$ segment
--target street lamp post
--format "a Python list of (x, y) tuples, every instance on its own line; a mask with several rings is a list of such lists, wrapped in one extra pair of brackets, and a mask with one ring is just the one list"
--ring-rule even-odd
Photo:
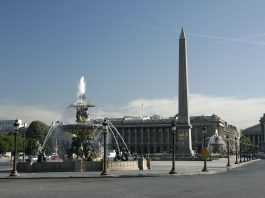
[(244, 158), (243, 162), (246, 162), (246, 144), (244, 138), (243, 140), (243, 145), (241, 146), (244, 146), (243, 151)]
[(227, 158), (228, 160), (227, 167), (230, 167), (230, 153), (229, 142), (229, 138), (228, 133), (226, 137), (227, 141)]
[(208, 171), (207, 167), (206, 154), (207, 151), (206, 146), (206, 128), (204, 125), (202, 129), (203, 137), (203, 154), (204, 162), (204, 166), (202, 170), (204, 172)]
[(239, 163), (242, 163), (242, 138), (240, 138), (239, 141), (240, 145), (239, 146), (240, 151), (239, 152), (240, 156), (240, 160)]
[(16, 162), (17, 158), (17, 132), (19, 127), (19, 123), (17, 119), (16, 118), (14, 125), (13, 124), (14, 128), (14, 155), (13, 164), (13, 168), (11, 173), (10, 176), (19, 176), (19, 173), (18, 175), (16, 164), (17, 166), (17, 160)]
[(254, 160), (254, 152), (255, 154), (254, 149), (255, 148), (254, 145), (252, 145), (251, 156), (252, 156), (252, 160)]
[(236, 160), (235, 164), (238, 164), (238, 150), (237, 145), (238, 147), (237, 142), (237, 137), (235, 135), (235, 148), (236, 156)]
[(245, 144), (247, 145), (246, 148), (247, 148), (246, 153), (246, 161), (247, 161), (251, 160), (249, 158), (249, 143)]
[(248, 157), (249, 161), (253, 160), (251, 158), (251, 144), (249, 142), (248, 147)]
[(26, 123), (23, 123), (23, 162), (25, 162), (25, 131)]
[(106, 153), (107, 153), (106, 144), (106, 138), (108, 129), (107, 127), (108, 123), (107, 122), (105, 118), (102, 124), (103, 126), (104, 143), (104, 150), (103, 165), (103, 169), (101, 175), (108, 175), (107, 170), (107, 160), (106, 162), (107, 158)]
[(173, 146), (172, 151), (172, 168), (170, 172), (168, 173), (171, 174), (176, 174), (175, 165), (175, 152), (176, 148), (175, 143), (176, 127), (175, 122), (174, 124), (174, 119), (173, 122), (171, 126), (172, 136), (172, 148)]

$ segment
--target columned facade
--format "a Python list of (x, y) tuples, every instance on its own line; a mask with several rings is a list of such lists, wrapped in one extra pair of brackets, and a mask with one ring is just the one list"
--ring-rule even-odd
[(259, 148), (261, 150), (265, 150), (265, 130), (265, 114), (262, 114), (264, 115), (260, 118), (259, 122), (260, 123), (253, 126), (247, 128), (241, 131), (242, 135), (248, 136), (249, 137), (251, 141), (254, 146)]
[[(172, 152), (172, 140), (171, 125), (173, 118), (163, 119), (147, 120), (143, 120), (139, 118), (136, 118), (132, 120), (127, 120), (124, 118), (119, 118), (117, 119), (112, 119), (111, 122), (117, 129), (121, 134), (125, 141), (131, 153), (137, 153), (143, 155), (149, 154), (152, 156), (161, 155), (165, 157), (171, 157), (170, 153)], [(231, 138), (231, 145), (233, 145), (233, 137), (238, 136), (237, 128), (228, 124), (215, 115), (210, 116), (195, 116), (190, 119), (193, 126), (191, 133), (192, 143), (193, 141), (192, 148), (195, 153), (200, 153), (203, 143), (202, 127), (205, 126), (207, 127), (207, 133), (206, 137), (208, 139), (218, 131), (218, 134), (224, 138), (228, 133)], [(111, 144), (113, 149), (117, 148), (116, 147), (115, 139), (112, 137)], [(116, 138), (118, 141), (120, 147), (124, 147), (121, 138)], [(176, 151), (180, 148), (177, 146)]]

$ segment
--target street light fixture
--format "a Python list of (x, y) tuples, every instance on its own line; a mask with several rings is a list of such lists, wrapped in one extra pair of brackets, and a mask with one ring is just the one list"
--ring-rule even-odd
[(238, 148), (237, 141), (237, 136), (235, 136), (235, 148), (236, 156), (236, 160), (235, 164), (238, 164), (238, 150), (237, 146)]
[(106, 153), (107, 153), (106, 144), (106, 139), (108, 128), (108, 124), (106, 119), (105, 118), (102, 124), (103, 126), (104, 143), (104, 150), (103, 165), (103, 169), (101, 175), (108, 175), (107, 170), (107, 160), (106, 162), (107, 158)]
[(13, 168), (11, 173), (10, 176), (19, 176), (19, 173), (18, 175), (16, 164), (17, 166), (17, 160), (16, 162), (17, 158), (17, 133), (19, 126), (18, 118), (17, 120), (16, 118), (14, 125), (13, 124), (14, 128), (14, 155), (13, 164)]
[(229, 142), (229, 138), (228, 133), (226, 137), (227, 141), (227, 158), (228, 160), (227, 167), (230, 167), (230, 153)]
[(207, 163), (206, 165), (207, 161), (206, 160), (208, 152), (207, 150), (206, 143), (206, 131), (207, 133), (206, 128), (204, 125), (202, 129), (203, 139), (203, 154), (204, 162), (204, 166), (202, 170), (203, 172), (207, 172), (208, 171), (207, 168)]
[(175, 143), (176, 127), (175, 123), (174, 122), (175, 119), (174, 118), (172, 125), (171, 124), (172, 138), (172, 148), (173, 146), (172, 151), (172, 168), (170, 172), (168, 173), (171, 174), (176, 174), (175, 165), (175, 152), (176, 148)]

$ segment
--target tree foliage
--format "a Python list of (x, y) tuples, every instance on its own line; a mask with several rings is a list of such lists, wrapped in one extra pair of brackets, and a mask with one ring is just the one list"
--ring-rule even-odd
[[(0, 134), (0, 153), (11, 152), (15, 151), (14, 150), (14, 134), (12, 133), (7, 134), (9, 135), (4, 135)], [(18, 152), (22, 152), (23, 150), (23, 139), (22, 135), (18, 133), (17, 136), (17, 148)]]
[(37, 154), (38, 144), (43, 144), (46, 136), (48, 132), (49, 128), (50, 127), (43, 122), (36, 120), (38, 121), (35, 121), (31, 122), (27, 130), (26, 135), (26, 153), (28, 154), (35, 155)]
[(243, 150), (249, 150), (250, 149), (252, 144), (250, 138), (251, 137), (245, 136), (241, 136), (240, 140), (241, 144)]
[[(38, 143), (43, 144), (44, 141), (46, 136), (49, 129), (49, 126), (44, 123), (40, 121), (33, 121), (29, 126), (25, 134), (25, 140), (23, 133), (20, 132), (22, 131), (18, 131), (17, 136), (17, 151), (22, 153), (23, 149), (23, 143), (24, 141), (26, 152), (27, 154), (31, 154), (33, 150), (36, 150), (37, 144)], [(14, 134), (15, 133), (11, 132), (9, 134), (5, 135), (4, 135), (0, 133), (0, 153), (11, 152), (15, 151), (14, 150)]]
[(43, 143), (49, 129), (48, 125), (47, 125), (44, 123), (40, 121), (33, 121), (29, 126), (26, 133), (26, 138), (29, 139), (36, 139), (34, 140), (41, 142), (39, 143)]

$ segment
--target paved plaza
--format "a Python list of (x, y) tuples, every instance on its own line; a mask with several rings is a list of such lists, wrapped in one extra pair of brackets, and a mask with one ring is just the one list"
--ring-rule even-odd
[[(123, 171), (109, 171), (109, 175), (105, 176), (101, 176), (99, 171), (79, 172), (54, 172), (32, 173), (18, 173), (21, 175), (18, 177), (10, 177), (9, 174), (10, 170), (12, 167), (12, 163), (8, 162), (2, 162), (0, 168), (0, 179), (13, 178), (17, 179), (22, 178), (83, 178), (81, 177), (88, 178), (93, 178), (114, 177), (112, 178), (119, 177), (149, 177), (168, 176), (172, 176), (168, 174), (171, 169), (172, 165), (172, 161), (152, 161), (152, 170), (143, 170), (131, 171), (127, 170)], [(245, 162), (237, 164), (235, 164), (235, 156), (230, 156), (230, 167), (227, 167), (227, 158), (221, 158), (217, 160), (207, 161), (207, 165), (208, 171), (206, 172), (202, 172), (203, 166), (203, 161), (176, 161), (175, 164), (177, 174), (173, 176), (194, 175), (199, 175), (216, 174), (232, 170), (241, 167), (259, 160), (260, 159)]]
[[(153, 170), (139, 171), (113, 171), (107, 176), (101, 176), (99, 172), (89, 172), (37, 173), (20, 173), (20, 177), (10, 177), (10, 161), (6, 166), (4, 162), (0, 163), (0, 191), (1, 197), (8, 198), (14, 198), (18, 197), (23, 198), (35, 197), (42, 198), (52, 197), (61, 198), (74, 198), (92, 197), (103, 198), (107, 197), (124, 198), (153, 198), (158, 197), (169, 198), (173, 197), (192, 198), (204, 197), (211, 198), (264, 198), (264, 180), (265, 174), (264, 170), (265, 160), (255, 160), (235, 165), (234, 163), (234, 157), (231, 157), (231, 168), (226, 168), (227, 159), (221, 159), (208, 162), (208, 173), (201, 172), (203, 161), (176, 161), (176, 170), (179, 174), (172, 176), (168, 174), (172, 164), (168, 161), (153, 161)], [(9, 170), (5, 169), (9, 167)]]

